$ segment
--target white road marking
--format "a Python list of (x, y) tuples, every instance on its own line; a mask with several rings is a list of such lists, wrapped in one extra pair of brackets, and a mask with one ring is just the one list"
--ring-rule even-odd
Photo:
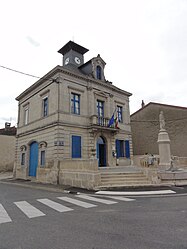
[(120, 196), (107, 196), (107, 198), (111, 198), (117, 200), (129, 202), (131, 201), (135, 201), (135, 199), (128, 198)]
[(4, 208), (2, 204), (0, 204), (0, 224), (3, 223), (11, 222), (12, 221), (8, 214)]
[(74, 210), (61, 204), (50, 200), (48, 199), (38, 199), (36, 200), (51, 208), (59, 212), (64, 212), (71, 211)]
[(82, 199), (90, 200), (96, 202), (107, 204), (113, 204), (117, 203), (117, 202), (104, 199), (96, 198), (91, 196), (83, 195), (78, 195), (79, 198), (84, 198)]
[(96, 192), (96, 194), (101, 195), (130, 195), (128, 196), (137, 195), (151, 195), (166, 194), (173, 194), (177, 192), (170, 190), (160, 190), (158, 191), (138, 191), (126, 192), (108, 191), (100, 191)]
[(20, 201), (18, 202), (14, 202), (15, 204), (27, 217), (32, 218), (43, 216), (45, 216), (45, 214), (38, 209), (33, 206), (26, 201)]
[(85, 202), (77, 200), (72, 198), (66, 197), (57, 197), (58, 199), (71, 203), (76, 205), (79, 206), (86, 208), (90, 208), (98, 206), (96, 205)]

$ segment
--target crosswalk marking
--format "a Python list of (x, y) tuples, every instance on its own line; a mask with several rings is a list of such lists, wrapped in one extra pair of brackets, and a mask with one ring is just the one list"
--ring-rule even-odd
[(126, 192), (122, 191), (121, 192), (115, 191), (99, 191), (94, 194), (103, 195), (116, 195), (116, 196), (120, 195), (131, 196), (136, 195), (134, 196), (147, 195), (152, 195), (169, 194), (175, 194), (176, 192), (172, 190), (156, 190), (152, 191), (148, 190), (150, 191), (130, 191)]
[(2, 204), (0, 204), (0, 223), (4, 223), (11, 222), (12, 221), (8, 214), (4, 208)]
[(52, 201), (48, 199), (38, 199), (36, 200), (42, 203), (47, 206), (48, 206), (53, 209), (59, 212), (65, 212), (74, 210), (70, 208), (56, 202)]
[(131, 201), (135, 201), (135, 199), (129, 198), (118, 196), (107, 196), (107, 198), (109, 198), (122, 201), (130, 202)]
[(14, 202), (17, 207), (27, 216), (30, 218), (33, 218), (41, 216), (45, 216), (45, 214), (38, 209), (33, 206), (26, 201), (20, 201), (18, 202)]
[(117, 203), (117, 202), (104, 199), (96, 198), (91, 196), (83, 195), (78, 195), (78, 197), (84, 199), (93, 201), (98, 202), (105, 204), (113, 204)]
[(97, 205), (92, 204), (85, 202), (77, 200), (72, 198), (66, 197), (56, 197), (59, 199), (73, 204), (86, 208), (96, 207)]
[[(81, 195), (72, 196), (72, 198), (68, 197), (55, 197), (58, 199), (62, 201), (70, 203), (84, 208), (88, 208), (97, 207), (97, 203), (109, 204), (114, 204), (119, 202), (117, 201), (122, 201), (126, 202), (135, 201), (135, 200), (136, 199), (119, 196), (103, 196), (103, 198), (99, 197), (95, 197), (90, 195), (83, 194), (79, 194)], [(19, 201), (13, 203), (29, 218), (31, 218), (43, 216), (47, 215), (26, 201)], [(65, 212), (75, 210), (72, 208), (70, 208), (58, 202), (51, 200), (47, 198), (43, 198), (41, 199), (37, 199), (37, 201), (59, 212)], [(2, 204), (0, 204), (0, 224), (3, 223), (12, 222), (12, 220)], [(78, 198), (79, 198), (90, 201), (90, 202), (78, 200)], [(92, 202), (96, 202), (96, 204), (89, 203)], [(114, 200), (108, 200), (109, 198)]]

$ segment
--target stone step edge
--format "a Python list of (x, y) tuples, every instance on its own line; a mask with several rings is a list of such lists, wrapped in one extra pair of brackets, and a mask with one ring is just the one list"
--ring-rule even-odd
[(152, 182), (147, 179), (143, 179), (140, 181), (135, 180), (125, 181), (104, 181), (102, 182), (101, 180), (101, 183), (108, 183), (106, 184), (113, 183), (132, 183), (130, 182), (135, 183), (139, 183), (146, 182), (144, 183)]
[(115, 185), (101, 185), (97, 188), (101, 189), (99, 190), (104, 189), (112, 188), (115, 187), (113, 188), (126, 187), (149, 187), (156, 186), (150, 183), (146, 183), (144, 184), (127, 184), (119, 185), (121, 184)]
[(141, 181), (109, 181), (101, 182), (102, 186), (104, 184), (130, 184), (133, 183), (131, 184), (137, 183), (141, 183), (139, 184), (145, 183), (149, 183), (151, 182), (147, 180), (143, 180)]
[(148, 177), (144, 174), (138, 175), (131, 174), (127, 175), (126, 174), (120, 175), (122, 174), (118, 175), (120, 174), (115, 174), (109, 175), (105, 174), (107, 175), (99, 175), (103, 178), (109, 178), (116, 177), (121, 178), (119, 177), (123, 178), (121, 177), (128, 177), (126, 178), (133, 177), (138, 177), (136, 178), (141, 177)]
[(131, 177), (133, 176), (129, 177), (101, 177), (101, 180), (111, 180), (115, 179), (118, 180), (123, 179), (121, 180), (125, 179), (129, 180), (130, 179), (139, 180), (143, 179), (147, 179), (149, 178), (145, 176), (135, 177)]
[(100, 172), (101, 175), (111, 175), (115, 174), (120, 175), (144, 175), (144, 173), (142, 172), (101, 172), (103, 173)]

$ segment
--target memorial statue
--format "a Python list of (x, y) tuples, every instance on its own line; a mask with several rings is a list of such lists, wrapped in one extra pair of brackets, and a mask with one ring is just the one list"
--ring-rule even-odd
[(165, 128), (165, 121), (163, 111), (160, 111), (159, 118), (160, 126), (160, 130), (166, 129)]

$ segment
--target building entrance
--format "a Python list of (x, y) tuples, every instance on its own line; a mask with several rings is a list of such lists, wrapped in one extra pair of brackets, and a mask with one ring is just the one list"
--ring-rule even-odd
[(97, 152), (98, 166), (101, 167), (106, 166), (106, 144), (104, 139), (102, 138), (104, 137), (99, 137), (97, 140)]
[(34, 177), (36, 176), (36, 172), (38, 164), (38, 144), (37, 142), (33, 142), (32, 144), (31, 142), (30, 149), (30, 153), (29, 168), (29, 176), (34, 176)]

